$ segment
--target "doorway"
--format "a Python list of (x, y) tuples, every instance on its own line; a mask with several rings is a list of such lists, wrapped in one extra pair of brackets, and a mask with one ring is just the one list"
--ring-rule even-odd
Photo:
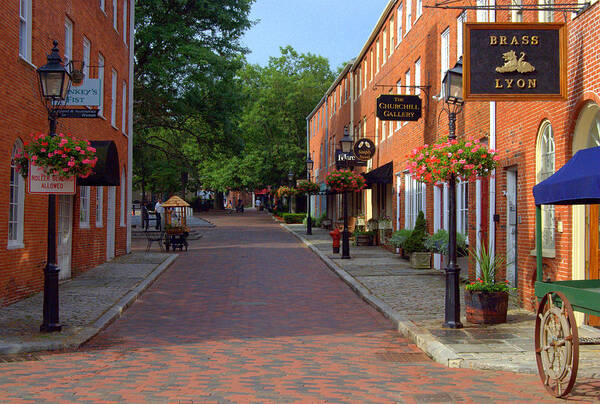
[(512, 287), (516, 287), (518, 283), (517, 272), (517, 234), (518, 218), (517, 213), (517, 169), (510, 169), (506, 171), (506, 210), (507, 214), (506, 223), (506, 279)]
[(107, 215), (107, 237), (106, 246), (107, 250), (106, 254), (107, 260), (112, 260), (115, 256), (115, 229), (116, 207), (116, 187), (110, 185), (108, 188)]
[(59, 276), (59, 280), (69, 279), (71, 276), (71, 263), (72, 241), (72, 229), (73, 207), (73, 195), (58, 195), (58, 210), (57, 243), (57, 263), (60, 269)]
[[(599, 269), (600, 265), (600, 252), (599, 254), (600, 246), (600, 205), (589, 205), (589, 210), (587, 227), (588, 251), (588, 270), (586, 275), (586, 279), (600, 279), (600, 273)], [(589, 315), (588, 318), (587, 324), (596, 327), (600, 327), (600, 317)]]

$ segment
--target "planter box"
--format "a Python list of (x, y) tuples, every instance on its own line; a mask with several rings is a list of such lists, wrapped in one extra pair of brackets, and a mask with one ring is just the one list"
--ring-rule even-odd
[(364, 235), (358, 234), (360, 235), (356, 235), (356, 245), (359, 246), (371, 246), (373, 243), (373, 236), (371, 235)]
[(470, 291), (466, 290), (464, 295), (465, 299), (466, 318), (468, 322), (476, 324), (496, 324), (506, 322), (508, 303), (508, 292), (492, 292)]
[(413, 252), (410, 256), (410, 263), (413, 268), (418, 269), (431, 269), (431, 252)]

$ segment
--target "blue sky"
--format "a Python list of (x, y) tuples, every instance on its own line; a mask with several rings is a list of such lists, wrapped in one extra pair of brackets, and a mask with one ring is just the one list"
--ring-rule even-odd
[(252, 51), (247, 57), (250, 63), (266, 66), (270, 56), (279, 56), (279, 47), (289, 45), (301, 53), (311, 53), (323, 56), (329, 59), (332, 70), (358, 55), (389, 0), (256, 0), (252, 7), (250, 18), (259, 22), (248, 31), (241, 42)]

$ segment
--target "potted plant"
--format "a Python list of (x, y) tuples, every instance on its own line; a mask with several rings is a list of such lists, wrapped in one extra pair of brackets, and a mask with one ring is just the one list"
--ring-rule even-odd
[(374, 231), (364, 230), (358, 230), (358, 227), (354, 232), (355, 240), (355, 244), (358, 246), (369, 246), (373, 245), (373, 240), (375, 233)]
[(403, 245), (403, 249), (410, 255), (410, 262), (412, 267), (416, 269), (429, 269), (431, 266), (431, 252), (428, 251), (425, 245), (425, 241), (427, 238), (427, 225), (422, 211), (420, 211), (417, 217), (414, 228)]
[(296, 189), (297, 193), (302, 194), (315, 194), (319, 192), (320, 188), (319, 184), (316, 183), (309, 180), (299, 180), (296, 185)]
[(386, 244), (386, 241), (389, 241), (389, 237), (391, 236), (392, 225), (392, 221), (389, 217), (385, 216), (379, 218), (378, 222), (378, 226), (379, 238), (381, 244)]
[(404, 244), (412, 232), (412, 230), (408, 229), (402, 229), (393, 233), (390, 239), (390, 243), (397, 249), (401, 250), (400, 253), (403, 258), (408, 258), (404, 250)]
[(504, 265), (504, 261), (503, 257), (490, 254), (483, 243), (478, 252), (474, 249), (469, 249), (469, 254), (479, 265), (482, 276), (466, 285), (465, 290), (465, 305), (467, 321), (476, 324), (496, 324), (506, 322), (506, 318), (508, 305), (508, 292), (515, 288), (511, 288), (507, 281), (503, 281), (497, 282), (495, 277), (499, 269)]
[(326, 175), (326, 183), (332, 191), (339, 192), (349, 192), (360, 191), (366, 187), (366, 180), (361, 174), (355, 173), (349, 170), (335, 170)]
[[(428, 236), (425, 242), (425, 246), (429, 251), (447, 256), (448, 252), (449, 235), (447, 231), (442, 228), (432, 235)], [(457, 232), (456, 239), (457, 257), (465, 257), (469, 253), (465, 235)]]

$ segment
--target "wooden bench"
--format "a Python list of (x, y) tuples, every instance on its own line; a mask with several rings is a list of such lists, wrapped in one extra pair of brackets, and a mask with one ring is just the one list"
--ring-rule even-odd
[(150, 249), (153, 242), (157, 242), (159, 245), (161, 251), (164, 251), (163, 242), (164, 244), (165, 236), (165, 232), (162, 230), (145, 230), (144, 233), (146, 237), (147, 241), (147, 246), (146, 251), (147, 253)]

